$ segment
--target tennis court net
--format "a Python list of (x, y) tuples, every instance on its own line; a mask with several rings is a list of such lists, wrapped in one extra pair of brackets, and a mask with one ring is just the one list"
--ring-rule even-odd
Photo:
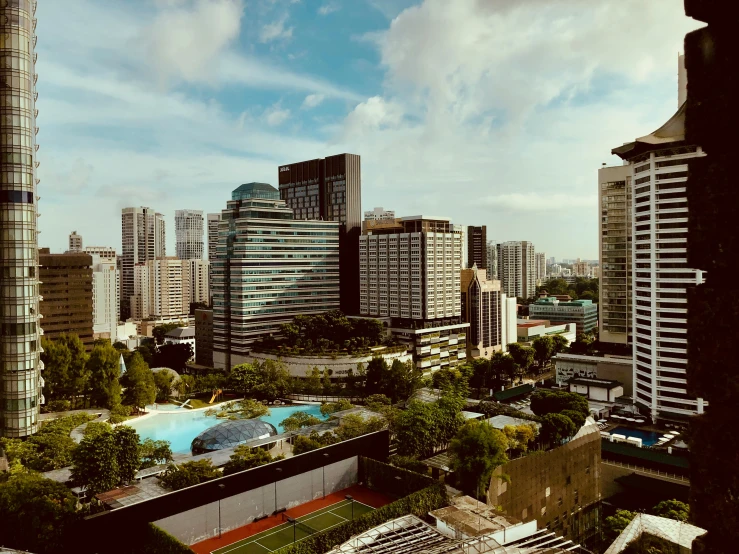
[(289, 522), (293, 524), (297, 528), (310, 535), (318, 533), (319, 531), (308, 525), (300, 521), (289, 516), (283, 512), (282, 517), (283, 522)]

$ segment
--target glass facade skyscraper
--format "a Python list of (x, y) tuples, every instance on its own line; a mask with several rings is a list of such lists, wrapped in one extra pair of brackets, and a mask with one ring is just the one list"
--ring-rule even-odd
[(35, 0), (4, 0), (0, 5), (0, 143), (0, 436), (25, 437), (38, 430), (39, 405), (43, 402), (39, 334), (38, 253), (37, 242), (36, 149), (36, 72)]
[(291, 322), (296, 315), (320, 313), (339, 308), (339, 222), (294, 219), (292, 210), (280, 197), (279, 191), (270, 185), (262, 183), (247, 183), (234, 190), (220, 221), (216, 257), (212, 264), (213, 314), (213, 362), (215, 367), (228, 369), (245, 361), (251, 345), (258, 339), (279, 333), (280, 325)]

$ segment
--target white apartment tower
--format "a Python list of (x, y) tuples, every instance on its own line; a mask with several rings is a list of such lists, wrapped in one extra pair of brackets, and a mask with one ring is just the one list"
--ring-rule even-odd
[(93, 322), (93, 334), (95, 338), (110, 338), (111, 342), (117, 341), (117, 331), (119, 308), (119, 272), (116, 265), (115, 256), (111, 259), (93, 255), (92, 260)]
[(165, 257), (136, 265), (134, 269), (134, 294), (131, 299), (132, 318), (137, 320), (150, 319), (178, 319), (189, 315), (189, 287), (185, 286), (189, 279), (188, 275), (187, 262), (174, 257)]
[(497, 245), (498, 255), (498, 278), (502, 284), (502, 290), (508, 297), (512, 297), (528, 299), (534, 296), (536, 291), (536, 263), (534, 245), (527, 241), (509, 241)]
[(189, 259), (203, 259), (204, 245), (203, 212), (198, 210), (175, 210), (176, 251), (177, 258), (184, 260)]
[(74, 230), (69, 236), (69, 245), (68, 252), (83, 252), (83, 239), (81, 235), (77, 234)]
[(198, 303), (209, 304), (209, 276), (210, 264), (207, 260), (195, 259), (183, 260), (183, 295), (186, 296), (188, 308), (190, 303)]
[(498, 271), (498, 243), (493, 240), (488, 240), (486, 245), (487, 251), (487, 279), (492, 280), (499, 280)]
[(131, 299), (134, 295), (134, 267), (138, 264), (142, 264), (166, 256), (166, 245), (165, 224), (163, 215), (147, 207), (131, 207), (122, 209), (122, 249), (120, 271), (121, 290), (120, 295), (120, 319), (124, 321), (131, 317)]
[(212, 283), (213, 285), (213, 277), (212, 273), (213, 269), (213, 263), (217, 256), (218, 234), (218, 229), (221, 218), (221, 213), (209, 213), (207, 216), (207, 230), (208, 250), (209, 272), (209, 298), (208, 303), (211, 304), (211, 300), (213, 296)]
[(537, 284), (541, 285), (545, 281), (547, 277), (546, 264), (546, 254), (543, 252), (536, 252), (535, 255), (536, 277)]
[(687, 288), (703, 283), (702, 271), (687, 266), (688, 206), (687, 202), (688, 170), (692, 161), (706, 155), (700, 146), (687, 144), (685, 140), (685, 107), (684, 103), (674, 116), (658, 130), (635, 141), (616, 148), (612, 152), (628, 162), (633, 191), (633, 220), (632, 225), (633, 247), (632, 277), (634, 365), (634, 400), (636, 405), (655, 420), (677, 418), (703, 412), (705, 402), (688, 394), (686, 384), (687, 352)]
[(360, 315), (383, 316), (421, 320), (461, 317), (460, 290), (460, 272), (462, 268), (462, 227), (452, 225), (449, 219), (414, 217), (401, 218), (397, 223), (389, 223), (386, 229), (373, 228), (372, 234), (363, 234), (360, 238)]

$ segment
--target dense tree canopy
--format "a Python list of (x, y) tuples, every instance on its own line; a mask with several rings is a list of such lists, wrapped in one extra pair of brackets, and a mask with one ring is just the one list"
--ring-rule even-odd
[(187, 462), (177, 465), (171, 463), (159, 478), (162, 485), (171, 490), (177, 490), (196, 485), (201, 483), (222, 476), (221, 471), (214, 467), (212, 463), (209, 459)]
[(234, 450), (234, 453), (230, 456), (230, 460), (226, 463), (223, 469), (223, 474), (228, 475), (270, 463), (277, 460), (284, 459), (283, 454), (273, 458), (269, 452), (261, 448), (252, 448), (247, 445), (238, 445)]
[(245, 363), (236, 366), (231, 370), (228, 380), (231, 386), (239, 393), (245, 396), (272, 401), (288, 394), (292, 388), (292, 379), (283, 362), (272, 360), (266, 360), (262, 362)]
[(445, 395), (435, 402), (427, 403), (412, 399), (405, 410), (398, 412), (391, 423), (391, 429), (398, 444), (398, 455), (426, 458), (449, 442), (464, 423), (464, 418), (461, 413), (463, 403), (462, 399), (453, 395)]
[(124, 403), (139, 408), (143, 407), (154, 402), (156, 397), (156, 387), (153, 374), (138, 352), (134, 352), (128, 365), (127, 370), (121, 380), (122, 384), (126, 387), (124, 394)]
[(542, 439), (549, 444), (553, 446), (557, 446), (565, 440), (570, 438), (576, 434), (577, 428), (571, 419), (558, 413), (548, 413), (542, 417), (542, 426), (540, 432)]
[(508, 350), (518, 369), (518, 377), (526, 374), (534, 362), (534, 348), (524, 346), (518, 343), (512, 343), (508, 345)]
[(471, 419), (464, 424), (451, 442), (448, 450), (451, 466), (458, 484), (466, 494), (478, 498), (486, 493), (491, 474), (495, 468), (507, 461), (506, 452), (508, 448), (508, 443), (504, 434), (487, 423)]
[(554, 341), (551, 336), (538, 336), (532, 342), (532, 347), (534, 351), (534, 355), (537, 365), (540, 369), (544, 367), (555, 353), (555, 346)]
[(304, 427), (312, 426), (320, 424), (322, 420), (305, 412), (297, 411), (287, 418), (283, 420), (280, 424), (285, 431), (295, 431)]
[[(295, 317), (294, 322), (281, 325), (282, 344), (290, 348), (302, 348), (307, 354), (314, 351), (325, 352), (345, 350), (349, 352), (381, 344), (385, 336), (385, 331), (381, 322), (373, 319), (357, 318), (348, 319), (340, 310), (332, 310), (321, 314), (313, 315), (300, 315)], [(279, 343), (266, 340), (265, 346), (277, 346)]]
[(569, 295), (574, 299), (589, 299), (595, 302), (598, 302), (599, 286), (599, 279), (591, 279), (584, 277), (576, 277), (574, 284), (568, 284), (566, 280), (561, 278), (553, 278), (543, 283), (542, 287), (537, 287), (537, 294), (545, 289), (549, 295)]
[(689, 518), (689, 505), (683, 502), (673, 499), (662, 501), (652, 508), (652, 512), (654, 515), (671, 519), (684, 522), (687, 522)]
[(90, 402), (95, 406), (111, 408), (121, 402), (121, 389), (119, 381), (119, 363), (121, 353), (110, 345), (110, 343), (96, 345), (91, 352), (87, 364), (90, 376)]
[(586, 418), (589, 414), (589, 406), (586, 398), (576, 393), (572, 393), (564, 391), (537, 390), (530, 397), (531, 402), (530, 406), (533, 413), (540, 416), (550, 413), (560, 413), (565, 410), (570, 410), (579, 412)]
[(194, 355), (192, 346), (186, 343), (174, 344), (170, 343), (159, 346), (153, 356), (153, 367), (165, 367), (181, 372), (185, 371), (187, 362), (192, 359)]
[(41, 345), (44, 351), (40, 356), (45, 365), (44, 377), (45, 381), (44, 394), (48, 401), (65, 399), (70, 401), (73, 408), (80, 405), (84, 406), (88, 392), (90, 376), (87, 366), (88, 355), (82, 342), (76, 334), (58, 336), (56, 339), (41, 338)]
[(170, 323), (166, 323), (153, 327), (152, 334), (158, 346), (163, 344), (166, 333), (182, 325), (182, 323), (176, 322), (172, 322)]
[(368, 395), (382, 394), (388, 397), (392, 403), (408, 399), (416, 390), (421, 387), (423, 374), (412, 361), (402, 362), (397, 359), (393, 361), (392, 365), (388, 365), (387, 361), (381, 357), (375, 357), (367, 364), (364, 393)]

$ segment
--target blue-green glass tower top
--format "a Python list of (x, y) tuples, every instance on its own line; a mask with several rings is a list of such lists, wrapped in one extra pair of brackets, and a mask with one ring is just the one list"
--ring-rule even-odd
[(261, 199), (280, 200), (280, 194), (278, 190), (269, 184), (252, 182), (241, 185), (232, 192), (232, 200)]

